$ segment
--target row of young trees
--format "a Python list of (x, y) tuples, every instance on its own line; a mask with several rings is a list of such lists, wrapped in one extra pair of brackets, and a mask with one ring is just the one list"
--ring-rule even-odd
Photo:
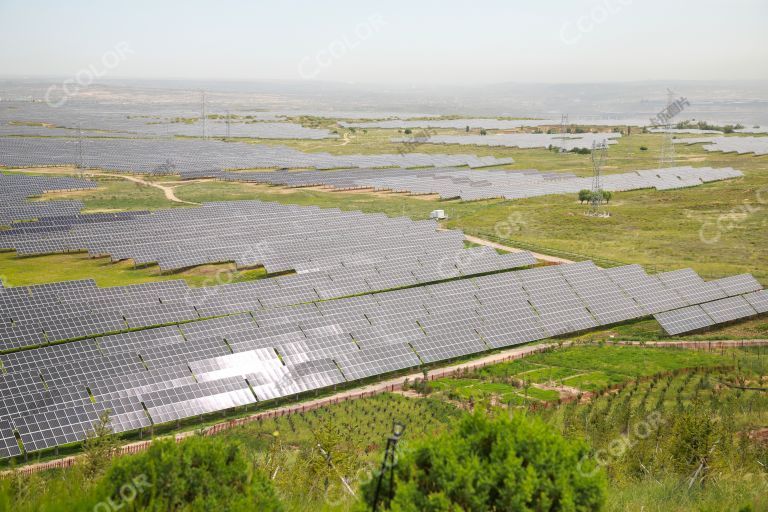
[[(591, 190), (587, 189), (583, 189), (578, 192), (578, 197), (581, 204), (586, 203), (592, 202), (594, 194)], [(604, 190), (600, 190), (596, 193), (598, 198), (601, 203), (609, 203), (612, 197), (612, 192)]]

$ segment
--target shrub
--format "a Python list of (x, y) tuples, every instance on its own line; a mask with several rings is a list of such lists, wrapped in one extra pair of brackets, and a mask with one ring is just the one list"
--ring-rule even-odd
[(128, 483), (135, 483), (135, 498), (132, 504), (135, 509), (200, 511), (217, 510), (239, 511), (254, 510), (276, 512), (282, 510), (269, 480), (259, 472), (254, 471), (253, 466), (239, 443), (218, 438), (192, 437), (180, 443), (170, 440), (155, 441), (146, 452), (133, 456), (116, 459), (101, 483), (101, 496), (111, 496), (115, 502), (119, 502), (121, 489)]
[[(431, 440), (423, 441), (402, 457), (395, 470), (393, 500), (383, 502), (384, 508), (403, 512), (432, 511), (469, 511), (506, 510), (525, 511), (596, 510), (602, 507), (605, 497), (605, 475), (588, 461), (586, 446), (580, 441), (568, 441), (539, 419), (520, 415), (491, 418), (479, 411), (463, 419), (456, 429)], [(372, 506), (378, 477), (363, 485), (362, 494), (367, 506)], [(388, 472), (382, 487), (389, 491)]]

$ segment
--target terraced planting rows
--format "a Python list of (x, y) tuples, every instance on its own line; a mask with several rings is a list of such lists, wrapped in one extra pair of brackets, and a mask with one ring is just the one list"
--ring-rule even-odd
[(538, 401), (552, 401), (565, 396), (585, 392), (595, 393), (634, 379), (683, 368), (720, 366), (729, 362), (719, 355), (701, 352), (626, 346), (583, 345), (568, 349), (536, 354), (530, 357), (487, 367), (460, 375), (451, 379), (441, 379), (430, 384), (431, 388), (449, 398), (465, 401), (491, 398), (507, 405), (520, 405)]

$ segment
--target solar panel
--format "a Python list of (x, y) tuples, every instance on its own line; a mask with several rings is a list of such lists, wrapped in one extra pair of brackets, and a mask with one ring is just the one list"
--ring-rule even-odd
[(675, 335), (704, 328), (716, 324), (699, 305), (695, 305), (671, 311), (654, 314), (654, 316), (668, 335)]

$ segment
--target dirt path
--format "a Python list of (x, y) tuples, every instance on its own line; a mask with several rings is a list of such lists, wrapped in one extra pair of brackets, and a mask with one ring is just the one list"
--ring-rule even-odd
[[(473, 236), (465, 234), (465, 240), (480, 245), (482, 245), (497, 249), (503, 250), (509, 252), (531, 252), (520, 249), (504, 245)], [(548, 255), (532, 252), (535, 258), (539, 260), (560, 264), (567, 263), (573, 263), (573, 261), (566, 259)]]
[[(87, 170), (86, 174), (94, 176), (103, 176), (123, 179), (162, 190), (167, 200), (174, 202), (195, 205), (200, 204), (179, 199), (175, 194), (174, 189), (179, 186), (200, 181), (208, 181), (206, 180), (189, 180), (170, 186), (163, 183), (147, 181), (135, 175), (109, 173), (97, 170)], [(15, 172), (19, 172), (41, 174), (69, 174), (74, 175), (79, 174), (81, 170), (73, 167), (47, 167), (45, 168), (35, 168), (11, 169)]]
[(174, 187), (190, 183), (192, 183), (193, 180), (173, 186), (168, 186), (161, 183), (150, 182), (135, 176), (129, 175), (98, 173), (97, 176), (105, 176), (121, 178), (130, 181), (159, 189), (163, 191), (166, 199), (173, 202), (195, 205), (199, 205), (200, 204), (179, 199), (175, 194)]

